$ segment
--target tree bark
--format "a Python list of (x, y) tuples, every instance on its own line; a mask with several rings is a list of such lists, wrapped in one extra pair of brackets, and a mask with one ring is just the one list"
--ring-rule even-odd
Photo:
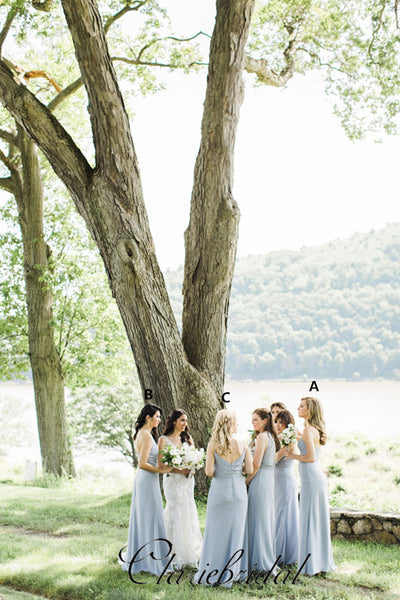
[(28, 328), (29, 350), (33, 381), (43, 471), (57, 475), (66, 474), (70, 476), (76, 476), (68, 435), (68, 430), (65, 410), (64, 379), (60, 358), (55, 345), (52, 308), (53, 302), (51, 286), (46, 283), (45, 277), (49, 270), (49, 249), (44, 239), (43, 222), (43, 192), (40, 167), (34, 143), (20, 127), (17, 140), (21, 155), (20, 173), (15, 188), (15, 197), (17, 204), (24, 251), (24, 269), (28, 318)]
[(220, 395), (223, 388), (226, 330), (229, 295), (235, 257), (239, 211), (231, 195), (233, 154), (239, 106), (242, 98), (241, 77), (246, 39), (254, 0), (218, 0), (216, 25), (211, 46), (209, 81), (202, 130), (202, 142), (196, 166), (191, 222), (186, 237), (187, 261), (184, 290), (184, 343), (181, 338), (171, 307), (162, 273), (158, 265), (144, 204), (138, 164), (131, 136), (128, 119), (109, 54), (99, 13), (94, 0), (61, 0), (87, 93), (97, 164), (92, 169), (79, 149), (50, 111), (16, 80), (5, 63), (0, 62), (0, 99), (14, 117), (37, 143), (69, 190), (76, 205), (98, 246), (105, 265), (113, 295), (118, 305), (134, 355), (142, 388), (153, 390), (152, 401), (160, 403), (166, 414), (179, 405), (188, 412), (195, 442), (202, 445), (207, 443), (211, 424), (220, 405)]
[(245, 56), (245, 50), (254, 0), (218, 0), (216, 24), (211, 42), (207, 89), (203, 115), (201, 144), (196, 162), (191, 203), (190, 223), (185, 233), (185, 264), (183, 293), (184, 297), (183, 314), (183, 343), (190, 362), (211, 381), (220, 396), (224, 379), (226, 342), (229, 299), (236, 255), (239, 219), (240, 215), (238, 206), (232, 195), (234, 147), (240, 108), (243, 98), (242, 74)]

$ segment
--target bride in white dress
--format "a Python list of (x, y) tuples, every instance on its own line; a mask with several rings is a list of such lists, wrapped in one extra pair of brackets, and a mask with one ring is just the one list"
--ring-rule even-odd
[[(164, 513), (167, 537), (173, 545), (171, 555), (176, 554), (172, 565), (176, 570), (187, 566), (197, 567), (201, 551), (202, 539), (196, 506), (194, 500), (194, 478), (188, 469), (179, 469), (173, 468), (170, 474), (163, 476), (163, 485), (166, 502)], [(171, 444), (181, 449), (183, 442), (193, 446), (193, 441), (188, 431), (188, 416), (182, 409), (174, 409), (167, 419), (163, 435), (159, 438), (159, 452)], [(159, 454), (159, 465), (161, 465), (161, 455)]]

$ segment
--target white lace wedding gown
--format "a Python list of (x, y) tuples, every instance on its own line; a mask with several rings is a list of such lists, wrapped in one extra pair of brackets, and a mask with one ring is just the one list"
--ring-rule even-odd
[[(176, 554), (172, 566), (176, 569), (180, 569), (186, 566), (190, 566), (197, 567), (201, 551), (202, 539), (196, 506), (194, 500), (194, 476), (187, 477), (177, 473), (163, 474), (163, 483), (164, 493), (166, 500), (166, 506), (164, 512), (164, 518), (166, 527), (167, 537), (173, 546), (171, 555)], [(172, 443), (169, 439), (167, 443)]]

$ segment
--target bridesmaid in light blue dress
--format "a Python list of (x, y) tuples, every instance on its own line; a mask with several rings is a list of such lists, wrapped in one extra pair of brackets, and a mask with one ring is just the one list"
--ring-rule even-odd
[[(276, 555), (281, 557), (278, 563), (279, 566), (291, 564), (297, 562), (298, 558), (299, 542), (299, 519), (298, 496), (298, 484), (295, 476), (294, 467), (294, 459), (286, 460), (284, 457), (285, 449), (281, 448), (277, 455), (277, 461), (275, 467), (275, 525)], [(279, 436), (287, 428), (290, 423), (294, 425), (295, 423), (293, 416), (288, 410), (282, 410), (276, 417), (276, 428)], [(294, 451), (296, 444), (291, 444), (288, 449)]]
[(253, 474), (246, 477), (246, 483), (249, 487), (248, 500), (248, 539), (249, 557), (248, 565), (249, 571), (268, 571), (276, 565), (275, 530), (274, 491), (274, 472), (275, 454), (280, 445), (274, 429), (272, 413), (267, 409), (260, 408), (253, 411), (252, 422), (256, 437), (254, 449), (253, 468)]
[[(135, 449), (138, 459), (138, 468), (133, 487), (127, 549), (125, 555), (121, 555), (123, 571), (128, 571), (130, 576), (141, 571), (148, 572), (159, 576), (168, 564), (171, 547), (167, 540), (163, 511), (163, 507), (158, 474), (170, 472), (171, 468), (166, 465), (157, 466), (158, 452), (158, 446), (154, 438), (156, 429), (160, 421), (161, 410), (158, 406), (151, 404), (146, 404), (142, 410), (136, 422)], [(154, 558), (149, 555), (153, 552)]]
[(298, 443), (300, 454), (295, 454), (291, 451), (287, 451), (287, 458), (299, 460), (299, 470), (301, 482), (300, 501), (300, 517), (299, 568), (306, 562), (299, 573), (312, 575), (329, 572), (336, 568), (333, 557), (330, 535), (330, 520), (327, 483), (326, 478), (320, 467), (319, 461), (320, 447), (326, 443), (326, 435), (321, 404), (317, 399), (310, 397), (302, 398), (298, 410), (298, 415), (306, 420), (303, 435)]
[(247, 493), (242, 471), (244, 464), (244, 473), (252, 473), (252, 460), (250, 451), (246, 444), (233, 436), (237, 429), (236, 415), (230, 410), (222, 410), (217, 413), (207, 451), (205, 471), (207, 476), (212, 477), (207, 504), (206, 522), (198, 572), (193, 581), (203, 585), (223, 585), (230, 587), (233, 581), (244, 580), (247, 574), (247, 550), (245, 542), (245, 532), (247, 509)]

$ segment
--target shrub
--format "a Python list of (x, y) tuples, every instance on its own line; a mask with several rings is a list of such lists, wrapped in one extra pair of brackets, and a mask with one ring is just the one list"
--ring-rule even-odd
[(338, 477), (341, 477), (342, 475), (342, 469), (340, 466), (336, 465), (329, 465), (328, 467), (328, 471), (329, 475), (334, 475)]

